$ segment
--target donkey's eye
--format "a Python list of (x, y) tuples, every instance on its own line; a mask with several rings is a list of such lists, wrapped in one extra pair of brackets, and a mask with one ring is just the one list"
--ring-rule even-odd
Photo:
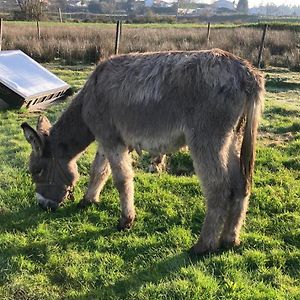
[(44, 169), (34, 169), (36, 170), (32, 170), (32, 175), (36, 177), (38, 177), (42, 176), (42, 175), (44, 171)]
[(41, 177), (44, 171), (42, 168), (37, 175), (38, 176), (40, 177), (40, 175)]

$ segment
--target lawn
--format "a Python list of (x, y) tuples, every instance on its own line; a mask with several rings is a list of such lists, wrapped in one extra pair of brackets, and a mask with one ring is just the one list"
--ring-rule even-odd
[[(0, 299), (106, 299), (252, 299), (300, 299), (300, 92), (300, 73), (290, 72), (286, 69), (271, 68), (266, 71), (267, 91), (264, 115), (260, 129), (254, 187), (245, 226), (242, 232), (242, 243), (239, 248), (198, 258), (189, 257), (187, 250), (195, 243), (205, 214), (204, 198), (195, 175), (187, 176), (176, 176), (166, 172), (162, 174), (148, 174), (143, 168), (145, 157), (136, 161), (135, 196), (138, 217), (134, 226), (130, 231), (120, 232), (116, 230), (119, 214), (119, 202), (117, 192), (110, 179), (102, 193), (100, 205), (80, 212), (72, 201), (54, 213), (41, 211), (35, 202), (34, 188), (27, 170), (27, 164), (30, 148), (22, 134), (20, 124), (25, 121), (35, 125), (37, 115), (23, 110), (0, 112), (1, 134), (0, 163)], [(94, 66), (71, 66), (45, 65), (78, 90)], [(88, 178), (89, 166), (95, 151), (93, 144), (78, 162), (81, 178), (75, 192), (77, 202), (83, 195)], [(186, 153), (179, 153), (171, 158), (175, 166), (184, 164), (190, 169), (190, 160)], [(46, 114), (54, 122), (67, 104), (62, 103), (48, 110)]]

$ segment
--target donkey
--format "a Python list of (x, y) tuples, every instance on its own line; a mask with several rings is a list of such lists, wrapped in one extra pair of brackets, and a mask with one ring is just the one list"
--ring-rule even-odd
[(26, 123), (21, 124), (25, 137), (32, 147), (30, 158), (29, 169), (36, 186), (37, 201), (45, 209), (55, 209), (72, 193), (72, 189), (78, 177), (76, 162), (82, 152), (96, 139), (99, 146), (91, 168), (90, 180), (85, 194), (79, 205), (83, 207), (98, 202), (99, 195), (111, 172), (121, 200), (121, 217), (117, 228), (126, 229), (131, 227), (135, 218), (133, 174), (129, 149), (147, 150), (152, 156), (159, 156), (176, 150), (185, 145), (189, 147), (196, 173), (201, 180), (206, 201), (207, 210), (199, 239), (191, 250), (197, 254), (217, 251), (220, 247), (240, 245), (239, 234), (246, 213), (251, 186), (255, 154), (255, 143), (259, 118), (263, 106), (264, 80), (262, 75), (249, 63), (234, 55), (218, 49), (204, 51), (164, 52), (114, 56), (99, 64), (86, 83), (53, 127), (45, 116), (39, 118), (36, 131)]

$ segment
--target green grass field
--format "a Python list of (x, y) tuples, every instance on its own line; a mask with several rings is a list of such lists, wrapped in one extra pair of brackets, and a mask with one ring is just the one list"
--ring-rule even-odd
[[(100, 206), (81, 211), (76, 208), (76, 203), (68, 203), (55, 213), (45, 212), (39, 209), (35, 202), (34, 188), (27, 170), (27, 163), (30, 147), (23, 137), (20, 124), (25, 121), (35, 125), (37, 115), (23, 110), (0, 112), (1, 133), (0, 158), (0, 299), (75, 299), (193, 299), (197, 300), (222, 299), (300, 299), (300, 101), (300, 73), (294, 73), (284, 69), (271, 69), (266, 71), (267, 89), (265, 111), (260, 130), (255, 177), (255, 182), (245, 226), (242, 232), (242, 244), (239, 248), (199, 258), (190, 258), (187, 251), (196, 241), (205, 213), (204, 199), (196, 176), (176, 176), (168, 174), (154, 175), (145, 173), (142, 167), (136, 168), (135, 186), (136, 190), (135, 198), (138, 217), (132, 230), (119, 233), (116, 229), (119, 213), (119, 202), (117, 193), (110, 179), (103, 192)], [(61, 67), (51, 64), (48, 67), (76, 89), (80, 88), (93, 66)], [(89, 166), (95, 151), (95, 144), (79, 160), (81, 179), (76, 189), (76, 201), (82, 198), (88, 178)], [(46, 115), (54, 122), (67, 104), (63, 103), (48, 110)], [(190, 166), (189, 157), (178, 155), (173, 158)]]

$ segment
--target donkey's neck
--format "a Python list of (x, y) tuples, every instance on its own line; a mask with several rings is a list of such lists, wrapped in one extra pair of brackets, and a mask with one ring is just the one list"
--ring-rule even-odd
[(75, 159), (81, 153), (94, 141), (94, 137), (85, 123), (82, 118), (82, 105), (83, 99), (80, 99), (80, 93), (73, 101), (67, 109), (53, 126), (50, 132), (50, 139), (52, 152), (55, 157), (70, 160)]

